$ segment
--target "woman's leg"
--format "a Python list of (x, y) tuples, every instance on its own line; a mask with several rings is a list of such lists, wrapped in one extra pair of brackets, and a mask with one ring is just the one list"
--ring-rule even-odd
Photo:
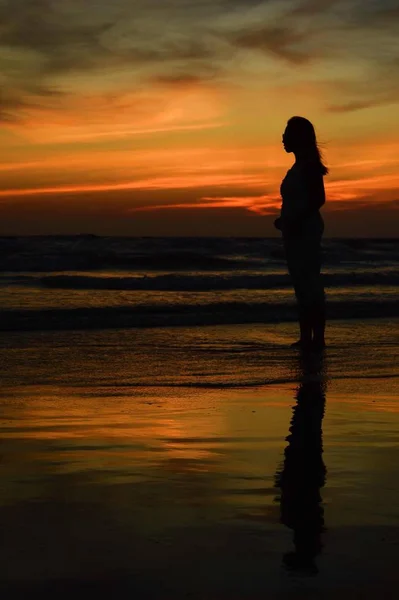
[(325, 339), (325, 330), (326, 320), (325, 311), (325, 307), (324, 303), (316, 307), (313, 312), (312, 321), (311, 325), (313, 334), (313, 344), (317, 349), (321, 349), (326, 346)]
[(289, 240), (285, 245), (286, 256), (288, 269), (292, 280), (297, 301), (298, 318), (300, 334), (299, 340), (292, 345), (292, 347), (305, 348), (310, 347), (312, 340), (312, 330), (311, 317), (307, 300), (306, 288), (307, 270), (306, 259), (304, 251), (304, 247), (300, 240)]
[(300, 329), (300, 337), (299, 341), (292, 345), (295, 347), (296, 346), (307, 348), (311, 345), (312, 341), (312, 325), (311, 316), (310, 312), (307, 307), (302, 304), (299, 300), (297, 300), (298, 304), (299, 327)]
[(312, 343), (315, 347), (320, 348), (325, 347), (325, 297), (321, 271), (321, 247), (320, 243), (321, 237), (316, 236), (312, 237), (302, 237), (285, 245), (288, 268), (293, 282), (298, 305), (298, 309), (300, 333), (300, 339), (292, 346), (307, 347)]

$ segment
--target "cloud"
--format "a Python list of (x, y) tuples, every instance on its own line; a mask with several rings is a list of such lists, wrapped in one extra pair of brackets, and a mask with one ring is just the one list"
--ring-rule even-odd
[(38, 144), (57, 143), (68, 143), (76, 141), (111, 139), (158, 133), (220, 128), (226, 124), (223, 107), (223, 96), (211, 86), (205, 86), (200, 83), (180, 85), (165, 82), (128, 92), (120, 90), (119, 94), (109, 93), (66, 94), (54, 101), (50, 98), (42, 98), (41, 104), (30, 102), (26, 111), (19, 111), (19, 126), (26, 138)]
[(374, 28), (382, 25), (396, 27), (399, 21), (399, 8), (396, 0), (368, 0), (368, 1), (360, 3), (354, 6), (352, 21), (357, 23), (368, 24)]
[(340, 4), (342, 4), (342, 0), (302, 0), (293, 4), (289, 11), (289, 15), (301, 15), (312, 16), (322, 14), (328, 12), (332, 8)]
[[(322, 82), (330, 83), (330, 100), (325, 107), (333, 112), (347, 112), (397, 102), (399, 83), (399, 47), (397, 41), (399, 34), (399, 12), (396, 1), (382, 0), (377, 2), (370, 0), (360, 3), (350, 0), (305, 0), (298, 2), (282, 2), (282, 13), (276, 17), (264, 18), (260, 26), (258, 20), (246, 22), (235, 31), (226, 32), (226, 37), (235, 48), (253, 51), (257, 53), (291, 68), (293, 79), (300, 73), (303, 81)], [(341, 80), (347, 75), (346, 81)]]
[(73, 68), (86, 68), (91, 66), (102, 49), (99, 39), (101, 34), (110, 26), (106, 23), (90, 25), (75, 19), (71, 19), (56, 10), (54, 3), (47, 0), (9, 0), (0, 6), (0, 18), (2, 25), (0, 32), (0, 41), (3, 46), (11, 48), (28, 50), (36, 54), (39, 69), (43, 72), (59, 72)]
[(328, 111), (332, 113), (342, 113), (358, 111), (359, 110), (372, 108), (380, 106), (397, 102), (397, 96), (395, 96), (390, 94), (385, 97), (383, 96), (379, 98), (378, 97), (374, 98), (366, 99), (352, 100), (341, 103), (327, 105)]
[(256, 196), (205, 196), (193, 202), (188, 201), (177, 203), (170, 202), (166, 204), (150, 204), (128, 209), (127, 214), (139, 212), (157, 212), (163, 210), (193, 209), (198, 210), (221, 209), (219, 208), (230, 209), (234, 208), (245, 209), (252, 213), (263, 216), (276, 213), (281, 202), (278, 196), (269, 194)]
[(159, 74), (149, 77), (149, 81), (154, 84), (157, 85), (169, 87), (191, 87), (200, 86), (213, 80), (218, 76), (218, 69), (207, 68), (202, 74), (196, 73), (179, 72)]
[[(150, 5), (147, 11), (147, 18), (143, 19), (143, 11), (122, 0), (116, 0), (115, 4), (120, 8), (119, 15), (104, 3), (97, 3), (97, 12), (92, 16), (90, 2), (77, 12), (62, 10), (62, 4), (58, 5), (48, 0), (8, 0), (0, 6), (0, 41), (2, 45), (9, 48), (29, 50), (36, 53), (41, 71), (45, 73), (60, 73), (75, 69), (84, 70), (96, 67), (105, 67), (123, 63), (135, 63), (158, 62), (173, 60), (192, 60), (214, 58), (214, 53), (209, 45), (209, 39), (191, 36), (189, 31), (185, 33), (175, 27), (165, 27), (165, 22), (152, 19)], [(66, 8), (70, 3), (66, 0), (62, 3)]]
[(326, 193), (329, 207), (336, 203), (340, 203), (348, 208), (354, 203), (361, 202), (364, 197), (371, 198), (375, 204), (383, 200), (390, 201), (396, 197), (399, 191), (399, 177), (396, 172), (391, 174), (378, 174), (355, 178), (350, 176), (346, 179), (341, 178), (336, 180), (326, 182)]
[[(91, 86), (96, 89), (113, 90), (117, 96), (129, 89), (137, 91), (149, 84), (178, 86), (214, 80), (218, 71), (216, 61), (217, 52), (212, 46), (213, 35), (191, 35), (192, 23), (165, 27), (165, 21), (151, 20), (151, 11), (138, 3), (138, 9), (124, 0), (116, 0), (114, 10), (106, 3), (98, 2), (95, 13), (91, 13), (90, 1), (84, 9), (72, 11), (73, 4), (67, 0), (59, 4), (44, 0), (7, 0), (0, 4), (0, 44), (2, 51), (0, 58), (2, 93), (0, 100), (0, 119), (6, 123), (17, 123), (20, 118), (25, 122), (29, 108), (41, 106), (48, 108), (48, 100), (51, 95), (53, 109), (58, 96), (60, 111), (64, 109), (63, 94), (67, 101), (71, 95), (79, 96)], [(183, 10), (183, 3), (177, 3), (176, 10)]]
[(334, 81), (335, 96), (343, 99), (330, 102), (326, 106), (328, 111), (337, 113), (350, 112), (392, 104), (397, 104), (399, 96), (399, 79), (397, 67), (394, 60), (388, 60), (377, 69), (371, 64), (366, 71), (364, 77), (357, 81), (341, 80)]
[(2, 50), (0, 57), (0, 64), (2, 84), (2, 97), (0, 101), (0, 119), (4, 122), (16, 122), (28, 113), (29, 109), (48, 105), (48, 100), (52, 99), (54, 105), (63, 95), (60, 84), (52, 79), (52, 75), (61, 75), (75, 69), (90, 70), (101, 57), (102, 50), (99, 41), (99, 37), (105, 25), (88, 25), (62, 18), (49, 0), (7, 0), (0, 5), (0, 43)]
[(201, 199), (205, 207), (209, 206), (230, 208), (241, 207), (246, 208), (248, 211), (262, 216), (276, 213), (281, 205), (281, 200), (278, 194), (264, 194), (257, 196), (237, 196), (215, 197), (205, 197)]
[(24, 85), (22, 82), (12, 86), (0, 88), (0, 123), (7, 124), (17, 123), (22, 119), (24, 115), (42, 106), (49, 101), (60, 98), (62, 94), (56, 90), (33, 84), (28, 81)]
[(308, 62), (314, 57), (313, 52), (306, 49), (304, 42), (308, 41), (309, 35), (307, 32), (300, 32), (287, 26), (261, 26), (263, 27), (244, 30), (231, 36), (231, 41), (236, 47), (245, 49), (262, 51), (273, 55), (294, 65), (300, 65)]
[(155, 177), (133, 181), (89, 184), (72, 184), (47, 187), (24, 188), (6, 189), (0, 190), (0, 197), (16, 197), (44, 195), (65, 194), (77, 194), (89, 192), (102, 192), (132, 190), (171, 190), (201, 188), (233, 188), (239, 186), (243, 188), (253, 188), (260, 189), (265, 187), (265, 178), (260, 175), (248, 174), (243, 174), (235, 175), (230, 173), (222, 174), (203, 174), (183, 176)]
[(20, 89), (16, 91), (11, 89), (0, 89), (0, 123), (13, 123), (16, 119), (16, 111), (20, 111), (30, 105), (23, 98), (23, 94)]
[[(240, 53), (251, 51), (275, 61), (276, 65), (293, 69), (302, 68), (303, 78), (312, 77), (312, 67), (336, 60), (352, 64), (361, 61), (369, 62), (360, 86), (373, 79), (373, 90), (364, 98), (358, 98), (359, 92), (350, 94), (341, 102), (331, 101), (329, 108), (333, 111), (357, 110), (373, 104), (375, 97), (378, 104), (390, 102), (396, 90), (392, 83), (398, 80), (397, 70), (391, 69), (388, 80), (378, 76), (379, 70), (398, 59), (397, 33), (398, 11), (396, 3), (388, 0), (357, 2), (350, 0), (272, 0), (261, 2), (257, 0), (175, 0), (165, 3), (153, 0), (115, 0), (111, 3), (105, 0), (88, 0), (83, 5), (72, 0), (57, 2), (49, 0), (4, 0), (0, 4), (1, 82), (3, 91), (0, 103), (0, 118), (3, 122), (14, 123), (29, 110), (30, 104), (47, 106), (50, 95), (53, 107), (64, 92), (80, 95), (76, 75), (82, 74), (79, 85), (111, 89), (118, 93), (120, 88), (129, 85), (131, 89), (150, 84), (180, 87), (210, 82), (222, 86), (226, 75), (232, 82)], [(386, 88), (394, 90), (386, 94)]]

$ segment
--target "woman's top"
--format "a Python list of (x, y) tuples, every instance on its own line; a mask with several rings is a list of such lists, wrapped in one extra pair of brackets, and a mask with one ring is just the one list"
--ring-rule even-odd
[(284, 237), (290, 238), (294, 237), (311, 235), (319, 232), (323, 226), (323, 222), (319, 210), (325, 202), (325, 195), (323, 175), (311, 164), (301, 164), (295, 163), (288, 171), (281, 185), (280, 192), (282, 197), (281, 218), (281, 229)]

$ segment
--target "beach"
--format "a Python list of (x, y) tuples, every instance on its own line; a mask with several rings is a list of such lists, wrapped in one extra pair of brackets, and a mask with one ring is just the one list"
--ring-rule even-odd
[(394, 597), (399, 578), (396, 567), (399, 556), (399, 484), (397, 480), (399, 407), (395, 319), (332, 321), (328, 327), (329, 346), (324, 354), (304, 358), (287, 346), (295, 337), (295, 323), (99, 330), (3, 332), (0, 343), (3, 383), (1, 391), (2, 467), (1, 508), (1, 586), (4, 597), (15, 598), (32, 594), (66, 597), (98, 593), (143, 598), (329, 598), (340, 596), (355, 598)]
[(332, 0), (0, 0), (1, 80), (0, 107), (0, 600), (397, 600), (399, 596), (399, 128), (399, 0), (336, 1)]

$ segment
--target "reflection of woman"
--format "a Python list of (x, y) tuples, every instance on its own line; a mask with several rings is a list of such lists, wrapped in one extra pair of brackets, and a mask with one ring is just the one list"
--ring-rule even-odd
[(298, 305), (300, 332), (300, 340), (292, 345), (307, 348), (311, 345), (319, 350), (325, 346), (325, 307), (324, 290), (320, 272), (321, 266), (321, 240), (324, 228), (324, 223), (319, 211), (325, 202), (325, 196), (323, 176), (329, 172), (322, 161), (313, 126), (306, 118), (294, 116), (289, 120), (283, 135), (283, 144), (287, 153), (293, 152), (295, 156), (295, 163), (287, 173), (281, 185), (282, 207), (280, 217), (275, 221), (275, 225), (282, 233), (288, 268), (294, 287)]
[(322, 440), (322, 422), (325, 406), (325, 393), (322, 379), (313, 377), (301, 382), (296, 394), (296, 404), (293, 409), (290, 432), (286, 439), (288, 444), (285, 450), (285, 456), (282, 470), (276, 473), (276, 486), (280, 488), (280, 519), (282, 523), (293, 530), (295, 551), (284, 555), (284, 563), (287, 568), (313, 573), (318, 573), (314, 560), (322, 550), (321, 537), (324, 527), (324, 512), (321, 502), (320, 488), (325, 485), (326, 471), (322, 456), (323, 451)]

